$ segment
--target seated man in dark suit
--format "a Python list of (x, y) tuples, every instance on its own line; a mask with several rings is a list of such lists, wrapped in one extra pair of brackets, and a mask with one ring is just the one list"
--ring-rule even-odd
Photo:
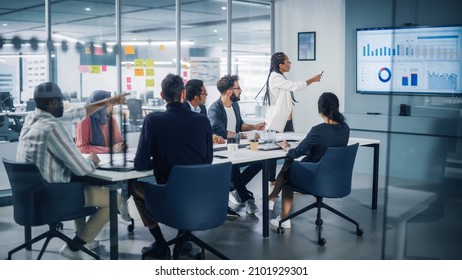
[[(217, 87), (221, 95), (219, 99), (210, 106), (208, 116), (211, 123), (213, 132), (227, 139), (242, 131), (261, 130), (265, 127), (265, 123), (260, 123), (253, 125), (245, 123), (242, 119), (238, 102), (242, 91), (239, 85), (239, 79), (237, 75), (227, 75), (218, 80)], [(254, 214), (259, 211), (251, 192), (247, 190), (246, 185), (262, 168), (262, 163), (252, 163), (246, 167), (241, 174), (239, 165), (233, 165), (232, 172), (232, 180), (235, 190), (231, 192), (230, 198), (237, 204), (245, 204), (247, 214)]]
[[(161, 83), (161, 96), (167, 103), (165, 112), (153, 112), (146, 117), (143, 125), (134, 162), (135, 169), (139, 171), (153, 169), (157, 183), (162, 184), (167, 183), (171, 168), (175, 165), (187, 165), (211, 163), (213, 158), (212, 129), (206, 116), (185, 109), (181, 102), (185, 97), (183, 80), (179, 75), (168, 74)], [(142, 255), (164, 259), (170, 257), (170, 250), (157, 222), (146, 214), (144, 190), (148, 183), (138, 182), (133, 185), (132, 195), (143, 223), (149, 230), (155, 239), (154, 243), (142, 249)], [(184, 244), (182, 250), (192, 250), (192, 246)], [(178, 249), (175, 244), (174, 251)]]
[(202, 80), (196, 79), (192, 79), (187, 82), (185, 86), (186, 92), (186, 98), (183, 103), (184, 103), (184, 108), (207, 116), (206, 106), (205, 105), (207, 96), (207, 92), (204, 85)]

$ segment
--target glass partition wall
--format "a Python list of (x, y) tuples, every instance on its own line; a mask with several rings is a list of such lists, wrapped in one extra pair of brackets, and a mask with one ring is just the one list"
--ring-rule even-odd
[[(265, 82), (268, 74), (271, 49), (270, 14), (271, 0), (244, 1), (238, 0), (160, 0), (153, 1), (137, 0), (103, 0), (99, 1), (81, 0), (75, 1), (29, 0), (4, 2), (0, 8), (0, 91), (10, 92), (16, 110), (25, 110), (27, 100), (33, 97), (33, 91), (38, 84), (47, 81), (56, 82), (61, 88), (69, 106), (85, 102), (93, 90), (106, 90), (117, 94), (121, 92), (130, 93), (129, 98), (141, 99), (144, 106), (161, 106), (160, 83), (167, 73), (174, 73), (182, 76), (185, 81), (193, 78), (204, 80), (208, 92), (207, 107), (219, 97), (215, 82), (225, 74), (239, 74), (243, 86), (242, 103), (242, 114), (250, 118), (259, 116), (262, 96), (253, 99)], [(5, 157), (15, 159), (16, 143), (3, 142), (15, 146), (4, 150), (12, 151)], [(0, 185), (0, 191), (9, 189), (8, 182)], [(121, 45), (118, 50), (117, 40), (118, 26)], [(116, 53), (120, 50), (119, 65)]]

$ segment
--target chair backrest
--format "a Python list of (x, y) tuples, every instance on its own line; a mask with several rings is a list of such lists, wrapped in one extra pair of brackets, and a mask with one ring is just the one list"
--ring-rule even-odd
[(0, 132), (5, 132), (9, 130), (9, 120), (8, 116), (4, 115), (0, 116)]
[(137, 119), (142, 118), (142, 100), (140, 99), (128, 99), (127, 101), (127, 105), (129, 112), (129, 118), (132, 119)]
[(33, 226), (56, 223), (64, 220), (79, 213), (84, 208), (84, 198), (82, 185), (78, 183), (49, 183), (44, 179), (36, 165), (31, 163), (19, 163), (3, 158), (2, 160), (9, 179), (12, 192), (14, 215), (15, 222), (21, 225), (29, 226)]
[(290, 171), (290, 183), (302, 190), (315, 196), (333, 198), (338, 198), (347, 196), (351, 191), (351, 187), (353, 168), (359, 144), (355, 144), (342, 147), (328, 147), (319, 163), (299, 162), (296, 161), (292, 163)]
[(158, 187), (147, 187), (145, 194), (145, 202), (149, 213), (158, 221), (173, 228), (192, 231), (199, 230), (204, 230), (216, 227), (222, 224), (226, 221), (231, 169), (231, 162), (226, 163), (174, 166), (171, 171), (168, 182), (165, 187), (165, 195), (161, 196), (154, 190)]

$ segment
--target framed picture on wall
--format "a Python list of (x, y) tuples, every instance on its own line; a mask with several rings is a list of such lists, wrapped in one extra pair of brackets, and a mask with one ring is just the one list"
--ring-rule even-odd
[(298, 35), (298, 60), (301, 61), (309, 61), (316, 60), (316, 32), (299, 32)]

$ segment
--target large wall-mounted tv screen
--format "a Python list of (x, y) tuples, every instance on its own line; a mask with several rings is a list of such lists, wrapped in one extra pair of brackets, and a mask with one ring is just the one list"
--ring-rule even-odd
[(420, 27), (398, 28), (371, 28), (357, 29), (356, 62), (357, 73), (356, 86), (358, 93), (388, 94), (392, 93), (416, 95), (420, 94), (435, 95), (462, 95), (462, 80), (461, 76), (462, 70), (462, 26), (446, 26), (444, 27)]

